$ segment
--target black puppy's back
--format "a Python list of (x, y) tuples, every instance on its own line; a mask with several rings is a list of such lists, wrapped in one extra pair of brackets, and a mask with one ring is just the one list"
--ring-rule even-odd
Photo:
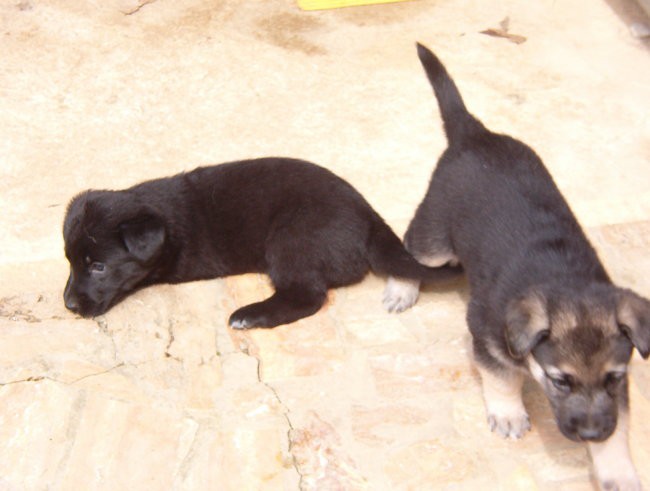
[(65, 295), (68, 307), (85, 315), (102, 313), (137, 288), (156, 283), (175, 283), (252, 272), (267, 272), (275, 288), (273, 297), (241, 308), (231, 316), (230, 323), (235, 328), (268, 327), (291, 322), (316, 312), (325, 300), (327, 289), (360, 281), (370, 268), (379, 273), (411, 278), (441, 279), (457, 274), (453, 268), (438, 270), (423, 267), (408, 254), (396, 235), (353, 187), (330, 171), (309, 162), (283, 158), (266, 158), (205, 167), (174, 176), (145, 182), (123, 191), (90, 191), (77, 196), (69, 206), (64, 226), (66, 252), (71, 264), (71, 273)]
[[(446, 274), (423, 268), (405, 250), (399, 239), (354, 187), (327, 169), (305, 161), (285, 158), (266, 158), (199, 168), (181, 175), (186, 200), (192, 203), (193, 212), (185, 214), (185, 220), (191, 220), (191, 227), (185, 226), (184, 234), (194, 234), (194, 240), (184, 240), (183, 249), (195, 243), (203, 246), (192, 253), (220, 259), (213, 264), (196, 264), (193, 259), (179, 265), (178, 281), (188, 281), (188, 275), (195, 279), (251, 272), (266, 272), (270, 266), (268, 245), (279, 238), (291, 242), (294, 269), (301, 264), (301, 257), (312, 251), (328, 285), (337, 286), (359, 280), (369, 268), (380, 274), (393, 274), (409, 277), (436, 277)], [(160, 181), (173, 186), (176, 178), (168, 178)], [(155, 201), (160, 194), (156, 189), (150, 199)], [(156, 184), (144, 183), (143, 187), (157, 188)], [(167, 209), (166, 213), (173, 213), (168, 204)]]

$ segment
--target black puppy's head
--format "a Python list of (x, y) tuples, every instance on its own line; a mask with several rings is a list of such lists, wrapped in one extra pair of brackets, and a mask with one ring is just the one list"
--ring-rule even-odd
[(75, 197), (68, 206), (63, 229), (66, 256), (70, 264), (70, 274), (64, 292), (65, 305), (70, 310), (86, 317), (102, 314), (138, 287), (154, 269), (165, 245), (166, 236), (164, 223), (154, 211), (145, 205), (138, 203), (135, 196), (126, 191), (87, 191)]
[(619, 408), (628, 409), (627, 368), (634, 346), (645, 359), (650, 355), (650, 302), (628, 290), (619, 289), (610, 285), (592, 285), (578, 293), (569, 290), (552, 292), (541, 290), (534, 290), (511, 302), (508, 311), (506, 334), (509, 348), (513, 357), (526, 360), (532, 374), (542, 387), (551, 404), (558, 427), (567, 438), (576, 441), (605, 441), (616, 428)]

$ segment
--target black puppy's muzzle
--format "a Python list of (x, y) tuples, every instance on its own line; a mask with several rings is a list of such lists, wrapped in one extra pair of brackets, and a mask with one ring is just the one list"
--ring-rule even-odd
[(75, 287), (74, 278), (71, 272), (65, 287), (63, 296), (65, 307), (72, 312), (80, 315), (83, 317), (92, 317), (102, 313), (106, 310), (103, 306), (92, 301), (89, 297), (84, 294), (79, 294)]
[(78, 313), (80, 308), (79, 301), (77, 297), (73, 292), (72, 284), (73, 282), (73, 276), (71, 272), (67, 282), (64, 291), (64, 302), (67, 309), (75, 313)]

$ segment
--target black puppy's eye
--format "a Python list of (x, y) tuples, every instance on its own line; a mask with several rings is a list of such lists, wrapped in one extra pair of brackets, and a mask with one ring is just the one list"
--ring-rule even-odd
[(89, 266), (89, 271), (93, 273), (101, 273), (105, 271), (105, 264), (100, 262), (92, 262)]

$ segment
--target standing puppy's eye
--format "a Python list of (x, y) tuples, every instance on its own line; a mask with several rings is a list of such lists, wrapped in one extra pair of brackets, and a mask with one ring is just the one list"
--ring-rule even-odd
[(617, 388), (624, 379), (627, 373), (623, 371), (611, 371), (606, 374), (605, 379), (605, 387), (609, 390), (613, 390)]
[(573, 384), (572, 376), (568, 375), (554, 376), (552, 377), (547, 375), (557, 390), (567, 393), (572, 390)]

